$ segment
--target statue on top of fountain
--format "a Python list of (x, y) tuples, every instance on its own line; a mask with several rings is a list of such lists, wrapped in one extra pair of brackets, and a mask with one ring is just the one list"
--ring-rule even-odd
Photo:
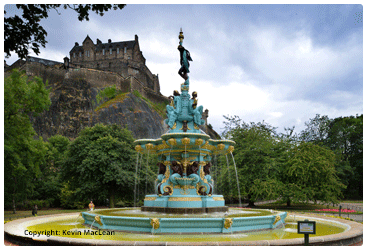
[(171, 100), (170, 105), (166, 105), (167, 118), (165, 122), (171, 130), (175, 130), (178, 126), (182, 127), (176, 130), (186, 132), (188, 130), (199, 130), (199, 125), (203, 125), (205, 122), (202, 118), (203, 110), (203, 106), (197, 106), (197, 92), (192, 92), (192, 99), (190, 99), (189, 90), (189, 61), (192, 61), (189, 51), (184, 48), (183, 43), (184, 36), (181, 28), (179, 36), (179, 44), (178, 49), (180, 52), (180, 64), (181, 66), (178, 73), (185, 81), (185, 82), (181, 84), (181, 93), (175, 89), (173, 96), (168, 97)]

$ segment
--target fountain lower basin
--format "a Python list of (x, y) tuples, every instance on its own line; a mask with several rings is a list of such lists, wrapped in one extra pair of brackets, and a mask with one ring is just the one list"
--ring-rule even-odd
[[(91, 228), (81, 224), (85, 221), (80, 217), (79, 213), (71, 213), (45, 216), (33, 217), (11, 221), (4, 225), (5, 238), (13, 242), (18, 241), (20, 244), (47, 245), (123, 245), (127, 246), (148, 245), (175, 246), (179, 245), (184, 246), (190, 245), (221, 246), (238, 245), (245, 246), (275, 246), (296, 245), (302, 246), (304, 243), (303, 235), (297, 234), (296, 222), (307, 218), (317, 222), (317, 231), (315, 235), (310, 235), (310, 245), (351, 245), (362, 241), (363, 231), (363, 225), (356, 222), (317, 215), (290, 214), (286, 217), (284, 226), (279, 228), (267, 230), (261, 230), (241, 233), (189, 234), (160, 234), (110, 231), (104, 231)], [(48, 236), (43, 234), (34, 236), (30, 235), (30, 232), (47, 232), (55, 232)], [(150, 217), (154, 213), (143, 213)]]
[(221, 233), (244, 232), (259, 230), (274, 229), (284, 224), (287, 212), (274, 212), (266, 210), (262, 210), (262, 215), (257, 211), (253, 213), (251, 210), (244, 211), (240, 210), (233, 210), (230, 214), (226, 213), (216, 213), (204, 215), (195, 215), (161, 214), (157, 213), (151, 214), (147, 213), (145, 218), (144, 216), (145, 212), (141, 211), (137, 215), (129, 214), (117, 216), (118, 209), (113, 209), (109, 211), (82, 212), (82, 216), (85, 221), (86, 226), (92, 226), (99, 229), (149, 233), (155, 234), (164, 233)]

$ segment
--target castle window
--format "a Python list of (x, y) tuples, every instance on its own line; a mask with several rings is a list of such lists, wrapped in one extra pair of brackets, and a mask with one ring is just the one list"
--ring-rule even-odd
[(90, 52), (88, 51), (86, 51), (87, 55), (87, 57), (90, 57)]
[(111, 68), (111, 61), (109, 64), (109, 68)]
[(128, 60), (129, 59), (132, 57), (128, 56)]
[(124, 53), (128, 52), (127, 51), (127, 47), (124, 47)]
[(110, 51), (109, 49), (110, 52), (110, 56), (112, 53), (112, 48), (110, 48)]
[(102, 49), (103, 55), (105, 55), (105, 49), (104, 48)]
[(117, 47), (117, 54), (119, 54), (119, 47)]
[(82, 57), (82, 52), (79, 52), (79, 57)]
[(75, 51), (73, 54), (73, 58), (77, 57), (76, 56)]
[(101, 64), (97, 64), (97, 69), (99, 69), (100, 65)]

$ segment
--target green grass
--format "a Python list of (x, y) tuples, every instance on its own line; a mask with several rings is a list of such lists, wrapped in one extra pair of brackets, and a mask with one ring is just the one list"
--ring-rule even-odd
[(148, 99), (144, 97), (140, 94), (138, 90), (134, 90), (133, 93), (135, 96), (143, 100), (153, 109), (163, 117), (165, 118), (166, 116), (166, 105), (170, 104), (169, 103), (168, 101), (166, 102), (155, 103)]
[[(277, 210), (290, 211), (304, 213), (327, 213), (329, 212), (324, 212), (314, 211), (317, 209), (339, 209), (338, 205), (334, 207), (330, 205), (317, 204), (305, 203), (292, 203), (290, 207), (287, 206), (286, 203), (274, 202), (273, 203), (263, 204), (253, 207), (253, 209), (272, 209)], [(363, 214), (363, 212), (357, 212), (355, 213), (348, 213), (351, 214)], [(332, 212), (330, 213), (335, 213), (336, 215), (336, 212)], [(344, 214), (348, 214), (346, 213), (341, 213)], [(340, 202), (343, 203), (345, 202)]]
[(107, 101), (100, 105), (95, 109), (96, 112), (100, 111), (102, 108), (106, 108), (113, 104), (122, 102), (126, 97), (126, 95), (129, 93), (123, 93), (116, 96), (116, 97), (112, 99)]
[[(16, 211), (16, 214), (13, 214), (13, 211), (4, 211), (4, 221), (6, 221), (18, 219), (22, 218), (33, 217), (32, 215), (32, 211), (30, 210), (26, 210), (28, 211)], [(69, 213), (86, 211), (86, 209), (50, 209), (46, 210), (38, 210), (37, 216), (49, 215), (65, 213)]]

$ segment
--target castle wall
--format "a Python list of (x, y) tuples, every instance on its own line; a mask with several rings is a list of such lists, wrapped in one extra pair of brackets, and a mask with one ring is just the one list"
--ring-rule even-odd
[[(154, 102), (161, 102), (168, 101), (168, 98), (148, 87), (138, 78), (133, 75), (135, 69), (129, 68), (131, 76), (124, 77), (114, 72), (103, 71), (94, 69), (82, 68), (71, 68), (67, 70), (60, 66), (46, 66), (37, 62), (28, 62), (23, 65), (22, 69), (26, 70), (27, 75), (34, 76), (38, 76), (42, 77), (44, 82), (48, 81), (48, 84), (62, 83), (65, 79), (76, 80), (80, 80), (82, 79), (89, 83), (94, 88), (100, 89), (114, 85), (124, 93), (129, 92), (133, 92), (136, 90), (144, 97)], [(143, 74), (138, 74), (143, 80), (147, 81), (148, 77)]]

